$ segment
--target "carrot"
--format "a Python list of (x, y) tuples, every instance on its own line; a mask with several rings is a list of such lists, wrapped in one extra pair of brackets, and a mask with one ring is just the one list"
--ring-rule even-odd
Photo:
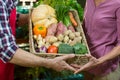
[(77, 27), (78, 24), (77, 23), (72, 12), (69, 12), (69, 16), (71, 21), (73, 25), (73, 26)]

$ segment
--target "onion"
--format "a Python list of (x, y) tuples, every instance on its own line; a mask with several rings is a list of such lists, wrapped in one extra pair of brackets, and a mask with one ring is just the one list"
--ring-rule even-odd
[(38, 53), (47, 53), (47, 48), (44, 46), (39, 47), (41, 48), (36, 47), (38, 48), (35, 48), (35, 51)]
[(35, 49), (36, 52), (40, 52), (40, 50), (38, 47), (36, 48)]
[(44, 46), (42, 46), (39, 48), (40, 52), (41, 53), (47, 53), (47, 48)]

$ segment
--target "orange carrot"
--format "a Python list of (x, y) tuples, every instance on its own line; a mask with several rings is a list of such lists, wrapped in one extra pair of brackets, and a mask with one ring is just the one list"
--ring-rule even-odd
[(69, 12), (69, 16), (71, 21), (73, 25), (73, 26), (77, 27), (78, 24), (77, 23), (72, 12)]

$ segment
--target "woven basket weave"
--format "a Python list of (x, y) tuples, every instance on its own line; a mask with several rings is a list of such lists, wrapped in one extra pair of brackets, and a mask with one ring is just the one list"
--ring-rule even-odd
[[(32, 28), (33, 25), (30, 17), (29, 22), (29, 40), (30, 48), (30, 52), (41, 57), (48, 58), (54, 58), (60, 56), (65, 55), (67, 54), (61, 54), (57, 53), (59, 54), (55, 54), (53, 53), (54, 54), (50, 53), (49, 54), (47, 53), (38, 53), (35, 51), (34, 44), (33, 33), (32, 29), (33, 27)], [(90, 51), (87, 43), (83, 29), (79, 18), (78, 14), (76, 10), (70, 10), (73, 14), (78, 24), (78, 26), (76, 28), (77, 31), (81, 33), (80, 34), (82, 35), (82, 42), (86, 45), (88, 52), (89, 55)], [(84, 64), (88, 62), (88, 58), (84, 55), (86, 54), (82, 55), (84, 54), (78, 54), (80, 55), (76, 54), (75, 58), (68, 60), (66, 61), (69, 63), (81, 64), (79, 65)], [(30, 12), (29, 16), (31, 17), (31, 14), (32, 10), (30, 10)]]

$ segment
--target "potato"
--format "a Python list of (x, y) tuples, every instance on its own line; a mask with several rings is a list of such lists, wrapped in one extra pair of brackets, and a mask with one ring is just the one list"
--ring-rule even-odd
[(73, 40), (75, 38), (75, 34), (74, 33), (70, 33), (69, 36), (69, 38)]
[(38, 43), (38, 48), (39, 48), (45, 44), (41, 39)]
[(68, 30), (64, 32), (64, 36), (68, 36), (72, 31), (70, 30)]
[(68, 43), (69, 39), (69, 37), (67, 36), (64, 37), (64, 42), (67, 43)]
[(61, 34), (60, 33), (57, 37), (57, 38), (59, 41), (63, 41), (63, 37), (65, 37)]
[(57, 46), (57, 47), (63, 42), (57, 42), (53, 43), (53, 45)]
[(80, 36), (80, 32), (74, 32), (75, 36), (78, 37)]
[(55, 36), (51, 36), (49, 39), (49, 43), (53, 43), (57, 41), (57, 38)]
[(48, 48), (51, 44), (48, 42), (45, 43), (46, 48)]
[(79, 42), (80, 44), (82, 40), (82, 37), (81, 36), (79, 37), (74, 38), (73, 42), (71, 39), (69, 42), (70, 45), (72, 46), (77, 43)]
[(70, 40), (69, 45), (72, 46), (77, 43), (75, 41), (71, 41)]
[(82, 37), (80, 36), (81, 37), (77, 37), (73, 40), (75, 43), (80, 42), (81, 44)]

